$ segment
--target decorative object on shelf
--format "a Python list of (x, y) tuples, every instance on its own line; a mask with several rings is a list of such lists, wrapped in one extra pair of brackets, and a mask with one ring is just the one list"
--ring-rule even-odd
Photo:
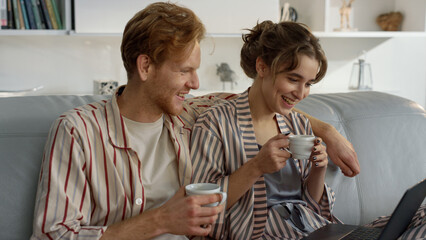
[(0, 88), (0, 97), (8, 97), (21, 96), (28, 95), (37, 91), (43, 88), (43, 86), (41, 85), (33, 88), (21, 90), (1, 90)]
[(118, 81), (108, 80), (94, 80), (94, 94), (103, 95), (112, 95), (117, 87), (118, 87)]
[(350, 14), (352, 10), (352, 4), (354, 0), (349, 0), (348, 4), (346, 1), (347, 0), (342, 0), (342, 5), (340, 9), (339, 8), (340, 20), (340, 28), (336, 29), (333, 30), (338, 31), (357, 31), (357, 29), (355, 28), (351, 28), (350, 23)]
[(281, 16), (280, 20), (281, 22), (285, 21), (289, 21), (296, 22), (298, 17), (297, 10), (296, 12), (295, 8), (291, 7), (289, 3), (287, 1), (286, 4), (285, 2), (281, 8)]
[(229, 82), (231, 86), (231, 90), (233, 90), (233, 85), (236, 84), (237, 84), (235, 80), (236, 76), (235, 73), (230, 67), (227, 63), (221, 63), (220, 65), (216, 65), (217, 69), (216, 74), (217, 75), (220, 77), (220, 81), (224, 82), (223, 83), (223, 91), (225, 91), (225, 83), (228, 82)]
[(382, 30), (387, 31), (399, 31), (403, 18), (403, 16), (401, 12), (388, 12), (390, 13), (385, 13), (380, 15), (376, 18), (376, 22), (380, 27)]
[(366, 53), (367, 52), (363, 51), (364, 58), (360, 57), (357, 62), (354, 63), (352, 69), (350, 78), (349, 89), (352, 90), (358, 90), (367, 91), (372, 90), (372, 72), (370, 63), (366, 63)]

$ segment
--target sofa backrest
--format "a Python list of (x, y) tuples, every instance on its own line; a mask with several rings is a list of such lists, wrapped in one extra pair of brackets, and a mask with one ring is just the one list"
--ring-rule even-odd
[(35, 198), (39, 174), (44, 147), (50, 126), (62, 113), (77, 106), (96, 101), (106, 98), (103, 96), (30, 96), (28, 97), (22, 97), (0, 98), (0, 167), (0, 239), (10, 240), (17, 239), (29, 239), (32, 233), (32, 227)]
[(352, 92), (350, 93), (322, 94), (312, 94), (296, 106), (303, 111), (331, 124), (352, 143), (357, 153), (361, 168), (361, 173), (354, 178), (348, 178), (343, 176), (338, 168), (331, 163), (328, 168), (326, 181), (336, 193), (335, 215), (345, 223), (358, 224), (364, 224), (370, 222), (380, 216), (391, 214), (405, 191), (407, 189), (426, 177), (426, 113), (420, 105), (412, 101), (396, 96), (379, 92)]
[[(425, 138), (426, 128), (426, 113), (419, 105), (406, 99), (378, 92), (355, 92), (351, 93), (325, 94), (313, 94), (298, 104), (298, 108), (316, 117), (333, 125), (352, 142), (357, 152), (361, 167), (361, 172), (356, 178), (345, 178), (330, 161), (326, 180), (336, 193), (335, 214), (346, 223), (359, 224), (368, 222), (379, 216), (391, 214), (405, 189), (424, 178), (426, 171), (426, 142)], [(53, 121), (64, 112), (77, 106), (107, 98), (103, 96), (31, 96), (27, 97), (0, 98), (0, 227), (0, 239), (27, 239), (31, 236), (35, 197), (42, 156), (47, 135)]]

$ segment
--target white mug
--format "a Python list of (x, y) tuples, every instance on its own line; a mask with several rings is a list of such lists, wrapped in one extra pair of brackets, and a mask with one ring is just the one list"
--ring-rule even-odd
[(314, 142), (315, 136), (311, 135), (290, 135), (289, 138), (290, 144), (289, 148), (289, 152), (292, 154), (292, 158), (295, 159), (308, 159), (311, 155), (314, 144)]
[(227, 193), (223, 192), (220, 191), (220, 186), (216, 184), (210, 183), (193, 183), (195, 184), (190, 184), (185, 187), (186, 193), (188, 196), (199, 195), (204, 195), (220, 193), (222, 198), (219, 204), (219, 202), (217, 202), (205, 205), (202, 206), (205, 207), (213, 207), (222, 204), (226, 201), (227, 195)]

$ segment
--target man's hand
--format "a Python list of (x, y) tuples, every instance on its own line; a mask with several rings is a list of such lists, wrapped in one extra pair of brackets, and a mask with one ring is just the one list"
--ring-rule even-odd
[(315, 136), (320, 136), (327, 145), (327, 152), (332, 162), (339, 167), (344, 175), (348, 177), (353, 177), (360, 173), (360, 168), (356, 153), (351, 143), (336, 130), (333, 126), (318, 119), (298, 109), (294, 108), (294, 111), (298, 112), (306, 116), (310, 120)]
[(327, 152), (332, 162), (339, 167), (344, 175), (348, 177), (353, 177), (360, 173), (360, 166), (358, 161), (357, 156), (352, 144), (344, 137), (334, 128), (330, 128), (330, 133), (327, 134), (327, 140), (324, 140), (327, 145)]
[(224, 204), (214, 207), (201, 207), (204, 205), (222, 201), (220, 194), (185, 196), (185, 190), (182, 186), (175, 195), (162, 206), (158, 209), (160, 213), (160, 218), (166, 228), (165, 232), (177, 235), (205, 236), (209, 234), (211, 230), (211, 225), (215, 222), (218, 217), (218, 214), (224, 210)]
[(178, 235), (205, 236), (209, 234), (212, 228), (211, 224), (215, 222), (220, 212), (224, 210), (224, 204), (214, 207), (200, 207), (203, 205), (221, 201), (221, 195), (217, 194), (193, 196), (185, 197), (185, 190), (182, 186), (177, 193), (161, 207), (144, 212), (141, 214), (109, 226), (101, 238), (103, 240), (107, 240), (111, 239), (116, 240), (139, 239), (143, 240), (152, 238), (166, 233)]

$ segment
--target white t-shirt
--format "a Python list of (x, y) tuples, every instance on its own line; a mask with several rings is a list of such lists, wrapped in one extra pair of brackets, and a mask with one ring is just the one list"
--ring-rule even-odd
[[(156, 208), (162, 205), (176, 193), (179, 188), (179, 184), (175, 150), (169, 134), (168, 130), (164, 125), (163, 117), (152, 123), (144, 123), (133, 121), (124, 117), (123, 118), (127, 128), (132, 145), (138, 156), (141, 163), (141, 172), (142, 182), (146, 199), (144, 210)], [(153, 239), (187, 239), (186, 237), (167, 234), (164, 234)]]

